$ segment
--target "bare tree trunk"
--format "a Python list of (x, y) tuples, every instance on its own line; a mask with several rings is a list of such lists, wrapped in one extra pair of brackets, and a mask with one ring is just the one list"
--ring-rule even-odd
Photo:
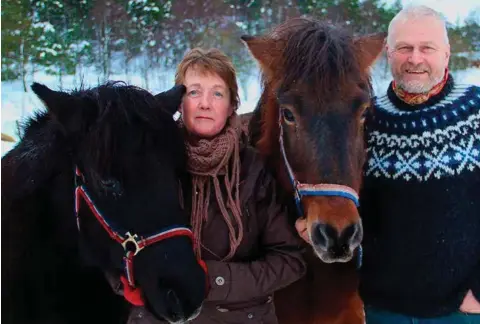
[(130, 83), (129, 72), (129, 65), (130, 57), (128, 47), (128, 35), (125, 35), (124, 51), (123, 56), (124, 54), (124, 69), (125, 77), (127, 82)]
[(148, 53), (143, 61), (143, 73), (145, 85), (146, 90), (147, 89), (149, 89), (149, 66), (150, 56)]
[(35, 65), (32, 61), (30, 64), (31, 67), (30, 72), (30, 76), (33, 81), (34, 79), (35, 69)]
[(249, 73), (242, 73), (239, 77), (240, 83), (240, 87), (241, 85), (244, 95), (245, 102), (246, 101), (248, 101), (248, 89)]
[(26, 66), (28, 62), (28, 58), (26, 57), (25, 50), (25, 43), (24, 39), (21, 40), (20, 49), (21, 61), (22, 63), (20, 69), (22, 81), (24, 92), (27, 92), (26, 77), (27, 75)]
[(102, 50), (102, 61), (103, 73), (104, 81), (107, 81), (109, 76), (108, 71), (108, 61), (107, 63), (108, 57), (108, 52), (107, 54), (108, 49), (108, 45), (107, 32), (108, 34), (107, 27), (106, 16), (104, 15), (103, 25)]
[(110, 70), (110, 61), (111, 57), (110, 48), (110, 28), (108, 25), (108, 21), (107, 17), (109, 12), (105, 11), (103, 17), (101, 32), (99, 39), (100, 43), (100, 56), (101, 64), (103, 81), (101, 82), (105, 82), (109, 79), (111, 71)]
[(59, 84), (60, 88), (63, 88), (63, 72), (62, 70), (63, 68), (61, 64), (58, 69), (58, 76)]
[(22, 94), (21, 115), (22, 119), (25, 114), (25, 107), (26, 103), (25, 103), (27, 95), (27, 79), (26, 81), (27, 75), (27, 70), (26, 70), (28, 62), (28, 57), (25, 53), (25, 40), (22, 38), (20, 46), (21, 64), (20, 70), (24, 94)]

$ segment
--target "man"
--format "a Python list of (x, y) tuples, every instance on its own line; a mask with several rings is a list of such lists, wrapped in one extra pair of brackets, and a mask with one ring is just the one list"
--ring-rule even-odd
[[(398, 13), (389, 26), (386, 50), (394, 81), (390, 84), (387, 94), (376, 99), (374, 112), (367, 120), (368, 158), (366, 164), (360, 211), (364, 225), (363, 264), (360, 274), (360, 293), (365, 305), (367, 324), (393, 324), (408, 323), (431, 324), (480, 323), (480, 87), (457, 84), (448, 71), (450, 48), (445, 24), (439, 13), (425, 6), (407, 7)], [(307, 242), (304, 220), (298, 220), (296, 226)]]

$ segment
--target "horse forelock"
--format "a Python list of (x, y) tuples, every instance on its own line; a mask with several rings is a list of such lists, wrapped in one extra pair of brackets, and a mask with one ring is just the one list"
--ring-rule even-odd
[(286, 45), (281, 56), (282, 62), (279, 66), (279, 70), (282, 80), (282, 87), (289, 88), (297, 86), (307, 88), (322, 97), (327, 95), (331, 98), (334, 95), (340, 96), (347, 92), (356, 76), (362, 76), (356, 56), (352, 36), (344, 29), (328, 24), (308, 19), (302, 19), (298, 21), (290, 22), (296, 27), (289, 29), (289, 22), (284, 26), (285, 32), (282, 34)]
[[(92, 126), (88, 131), (87, 142), (83, 144), (85, 152), (97, 172), (90, 175), (99, 178), (99, 173), (107, 174), (111, 172), (112, 161), (123, 158), (121, 150), (130, 145), (129, 150), (148, 152), (169, 152), (166, 154), (182, 155), (182, 148), (183, 142), (179, 142), (175, 133), (177, 129), (171, 117), (165, 112), (161, 110), (159, 104), (152, 94), (145, 90), (134, 86), (129, 86), (115, 81), (81, 93), (83, 99), (95, 105), (96, 116)], [(129, 138), (125, 137), (126, 128), (129, 128), (129, 136), (135, 136), (135, 138)], [(168, 132), (172, 136), (165, 136)]]
[(268, 75), (263, 74), (262, 115), (262, 135), (257, 143), (261, 152), (267, 155), (272, 152), (272, 148), (278, 140), (278, 126), (279, 104), (276, 97), (281, 92), (301, 90), (304, 95), (319, 103), (339, 101), (344, 101), (354, 97), (359, 92), (359, 84), (365, 84), (371, 94), (371, 85), (368, 73), (361, 70), (352, 36), (346, 29), (307, 18), (296, 18), (288, 21), (274, 29), (267, 37), (274, 40), (276, 44), (281, 44), (283, 48), (275, 47), (270, 50), (278, 52), (272, 56), (276, 60), (271, 62), (275, 67), (274, 72)]

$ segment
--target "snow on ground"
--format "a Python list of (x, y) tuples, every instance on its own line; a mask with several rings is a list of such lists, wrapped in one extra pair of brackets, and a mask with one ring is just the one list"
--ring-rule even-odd
[[(1, 131), (12, 136), (18, 140), (18, 136), (16, 122), (32, 115), (33, 112), (43, 107), (42, 102), (29, 90), (25, 94), (21, 81), (7, 81), (1, 83)], [(130, 84), (142, 87), (154, 93), (162, 92), (173, 85), (174, 71), (148, 71), (148, 84), (142, 73), (114, 74), (108, 79), (125, 81)], [(245, 113), (253, 110), (261, 93), (261, 89), (259, 72), (254, 70), (245, 85), (240, 85), (239, 93), (241, 101), (238, 113)], [(61, 86), (57, 77), (38, 72), (26, 82), (29, 86), (32, 82), (40, 82), (55, 90), (61, 89), (66, 90), (74, 89), (80, 85), (80, 77), (70, 76), (63, 77)], [(390, 74), (384, 64), (377, 64), (372, 71), (373, 75), (372, 80), (375, 93), (380, 94), (385, 92), (390, 81)], [(480, 68), (453, 72), (457, 82), (480, 85)], [(99, 84), (98, 74), (93, 68), (83, 69), (83, 86), (92, 87)], [(14, 143), (2, 142), (2, 156), (16, 144)], [(134, 67), (137, 72), (141, 70), (138, 64)]]

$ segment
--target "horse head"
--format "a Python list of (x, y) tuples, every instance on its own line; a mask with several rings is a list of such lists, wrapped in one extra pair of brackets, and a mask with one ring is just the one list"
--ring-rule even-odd
[(260, 100), (260, 131), (255, 146), (275, 164), (277, 175), (284, 187), (295, 194), (299, 215), (307, 217), (308, 233), (317, 256), (326, 263), (350, 261), (362, 241), (363, 231), (357, 207), (366, 147), (363, 134), (365, 115), (370, 111), (372, 92), (368, 70), (382, 50), (385, 37), (384, 33), (352, 38), (345, 30), (307, 18), (294, 18), (280, 25), (270, 33), (260, 36), (242, 36), (243, 40), (258, 63), (262, 71), (264, 90)]
[[(185, 90), (184, 86), (177, 86), (168, 91), (155, 96), (142, 89), (117, 83), (108, 83), (92, 89), (70, 92), (54, 91), (36, 82), (31, 89), (45, 104), (49, 121), (56, 128), (68, 158), (64, 170), (70, 182), (51, 189), (70, 192), (74, 203), (79, 236), (79, 251), (81, 258), (91, 265), (101, 268), (107, 274), (122, 278), (126, 289), (141, 292), (140, 296), (148, 310), (158, 318), (173, 322), (185, 321), (197, 315), (206, 294), (206, 274), (201, 262), (195, 257), (188, 215), (182, 208), (178, 195), (188, 179), (186, 172), (186, 159), (183, 137), (172, 118), (172, 111), (179, 106)], [(73, 217), (73, 202), (55, 201), (57, 210), (71, 214), (64, 217)], [(71, 191), (74, 183), (75, 194)]]

